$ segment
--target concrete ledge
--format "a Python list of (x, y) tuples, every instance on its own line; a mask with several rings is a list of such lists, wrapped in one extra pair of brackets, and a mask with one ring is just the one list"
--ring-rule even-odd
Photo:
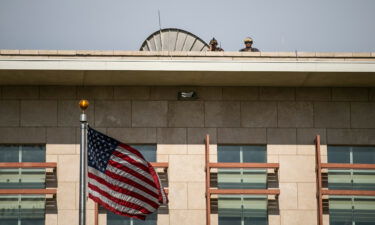
[(4, 49), (0, 50), (0, 55), (8, 55), (31, 56), (39, 55), (48, 56), (104, 56), (145, 57), (193, 57), (240, 57), (245, 58), (249, 57), (270, 58), (296, 58), (300, 57), (305, 58), (375, 58), (375, 52), (228, 52), (192, 52), (184, 51), (186, 52), (170, 51), (156, 51), (152, 52), (148, 51), (134, 51), (112, 50), (29, 50), (25, 49), (21, 50)]
[(191, 86), (263, 86), (326, 87), (330, 86), (339, 87), (365, 87), (375, 86), (375, 53), (329, 53), (263, 52), (259, 53), (227, 52), (154, 52), (132, 51), (46, 50), (0, 50), (0, 85), (115, 85), (141, 85), (152, 86), (156, 85)]

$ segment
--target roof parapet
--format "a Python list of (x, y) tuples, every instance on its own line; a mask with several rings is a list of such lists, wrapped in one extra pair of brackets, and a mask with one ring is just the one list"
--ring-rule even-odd
[(261, 58), (375, 58), (375, 52), (227, 52), (212, 52), (208, 51), (200, 52), (174, 51), (133, 51), (111, 50), (20, 50), (2, 49), (0, 52), (0, 56), (66, 56), (101, 57), (105, 56), (108, 57), (116, 57), (120, 56), (127, 57), (235, 57), (254, 58), (252, 57)]

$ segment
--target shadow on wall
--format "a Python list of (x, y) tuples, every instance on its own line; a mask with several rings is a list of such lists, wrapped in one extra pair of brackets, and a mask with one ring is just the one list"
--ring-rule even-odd
[[(255, 144), (290, 145), (312, 145), (316, 135), (321, 134), (322, 144), (375, 144), (375, 103), (375, 88), (340, 88), (248, 87), (217, 87), (137, 86), (0, 86), (0, 143), (23, 144), (79, 144), (79, 111), (78, 100), (86, 98), (91, 102), (87, 114), (90, 125), (98, 130), (123, 142), (131, 144), (203, 144), (205, 134), (211, 135), (211, 144)], [(197, 92), (198, 99), (191, 101), (178, 101), (177, 92), (188, 90)]]
[[(284, 145), (313, 145), (315, 136), (320, 133), (322, 144), (326, 144), (326, 129), (307, 129), (285, 128), (106, 128), (93, 126), (93, 128), (124, 143), (133, 144), (204, 144), (204, 139), (207, 133), (210, 135), (210, 140), (211, 144), (261, 144)], [(1, 128), (0, 143), (5, 144), (80, 144), (80, 131), (79, 124), (75, 127), (23, 127)], [(345, 140), (346, 136), (351, 138), (345, 142), (349, 142), (357, 136), (370, 131), (343, 130), (332, 135), (333, 137), (340, 136), (335, 139)], [(358, 142), (368, 143), (367, 138), (362, 136)], [(339, 144), (343, 143), (343, 140), (331, 143)]]

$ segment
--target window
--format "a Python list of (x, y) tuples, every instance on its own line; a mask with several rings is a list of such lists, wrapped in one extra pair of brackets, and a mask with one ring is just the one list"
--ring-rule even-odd
[[(375, 224), (375, 197), (365, 196), (330, 196), (329, 201), (330, 225), (366, 225)], [(354, 190), (375, 190), (375, 171), (367, 170), (334, 170), (330, 169), (328, 172), (328, 185), (329, 189)], [(339, 163), (362, 164), (375, 164), (375, 147), (365, 146), (328, 146), (328, 163)]]
[[(232, 195), (219, 195), (218, 200), (218, 205), (219, 225), (268, 225), (267, 206), (267, 196)], [(218, 187), (221, 189), (267, 189), (267, 171), (264, 169), (218, 169)], [(234, 145), (222, 145), (218, 147), (218, 162), (258, 163), (263, 163), (267, 162), (266, 146)]]
[(219, 196), (218, 207), (219, 221), (219, 225), (268, 225), (267, 212), (267, 199), (262, 196), (227, 196)]
[[(32, 188), (43, 189), (45, 188), (45, 169), (34, 169), (9, 168), (5, 169), (0, 169), (0, 188), (5, 189), (28, 189)], [(45, 147), (40, 145), (0, 145), (0, 162), (45, 162), (46, 157), (45, 154)]]
[[(369, 170), (328, 170), (328, 179), (329, 189), (361, 190), (375, 190), (375, 171)], [(340, 163), (363, 164), (375, 164), (375, 147), (359, 146), (328, 146), (328, 163)]]
[[(0, 195), (0, 225), (43, 225), (45, 222), (45, 195)], [(7, 168), (5, 169), (0, 169), (0, 189), (31, 189), (35, 188), (40, 189), (45, 189), (45, 169), (35, 169)], [(45, 162), (45, 147), (41, 145), (0, 145), (0, 162)]]
[(111, 212), (107, 211), (107, 225), (156, 225), (157, 223), (157, 212), (155, 212), (152, 214), (147, 216), (145, 221), (140, 220), (126, 217), (115, 214)]
[(156, 162), (156, 145), (130, 145), (134, 148), (140, 151), (141, 153), (148, 162)]
[[(115, 214), (109, 211), (107, 211), (107, 225), (156, 225), (157, 223), (157, 211), (152, 214), (147, 216), (145, 221), (140, 220), (126, 217)], [(156, 162), (156, 145), (130, 145), (135, 149), (139, 150), (146, 160), (150, 162)]]
[(336, 196), (329, 199), (330, 223), (330, 225), (371, 225), (375, 224), (375, 197), (362, 197), (358, 196), (354, 197), (348, 197)]
[[(265, 189), (267, 182), (266, 183), (267, 175), (265, 169), (220, 169), (218, 172), (218, 187), (221, 189)], [(251, 146), (223, 145), (218, 147), (218, 162), (224, 162), (253, 163), (266, 163), (266, 146)]]
[(45, 221), (45, 196), (33, 195), (0, 195), (0, 225), (44, 225)]

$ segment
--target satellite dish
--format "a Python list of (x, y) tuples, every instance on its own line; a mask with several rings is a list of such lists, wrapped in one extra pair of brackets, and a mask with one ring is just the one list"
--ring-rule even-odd
[(143, 43), (141, 47), (140, 46), (140, 51), (206, 51), (209, 47), (207, 43), (200, 38), (193, 34), (184, 30), (179, 29), (175, 28), (167, 28), (165, 29), (159, 30), (150, 35)]

